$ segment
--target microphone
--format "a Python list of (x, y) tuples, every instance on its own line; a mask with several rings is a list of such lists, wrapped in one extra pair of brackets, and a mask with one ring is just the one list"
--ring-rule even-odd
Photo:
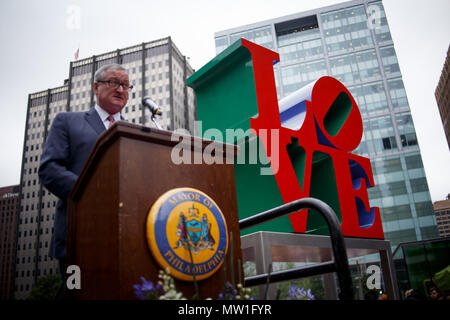
[(148, 108), (151, 112), (153, 116), (157, 115), (161, 115), (162, 113), (160, 109), (153, 100), (149, 97), (143, 97), (142, 100), (142, 104)]

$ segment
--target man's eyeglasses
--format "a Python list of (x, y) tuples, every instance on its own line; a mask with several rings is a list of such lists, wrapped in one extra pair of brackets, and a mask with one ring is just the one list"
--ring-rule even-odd
[(130, 84), (123, 83), (113, 80), (99, 80), (96, 82), (101, 83), (105, 83), (109, 86), (108, 87), (115, 89), (119, 88), (119, 86), (122, 86), (123, 90), (129, 91), (133, 89), (133, 85), (128, 85)]

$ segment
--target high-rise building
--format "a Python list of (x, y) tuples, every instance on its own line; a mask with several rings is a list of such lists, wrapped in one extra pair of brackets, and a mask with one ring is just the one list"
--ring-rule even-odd
[(431, 199), (408, 101), (382, 1), (356, 0), (233, 28), (215, 33), (216, 54), (220, 53), (241, 37), (279, 53), (281, 61), (273, 66), (279, 100), (322, 76), (331, 76), (341, 81), (349, 90), (357, 102), (363, 118), (364, 132), (361, 144), (354, 152), (371, 159), (375, 183), (375, 187), (369, 189), (370, 205), (380, 207), (385, 239), (390, 240), (393, 247), (402, 242), (434, 238), (438, 235)]
[(12, 284), (14, 279), (13, 274), (15, 258), (15, 248), (17, 217), (19, 205), (19, 185), (14, 185), (0, 188), (0, 267), (0, 300), (9, 300), (12, 296)]
[(169, 130), (184, 128), (194, 134), (195, 106), (195, 97), (192, 89), (185, 86), (186, 80), (194, 71), (169, 37), (153, 41), (71, 62), (68, 77), (63, 86), (30, 94), (28, 98), (28, 103), (23, 153), (20, 192), (20, 213), (17, 237), (17, 249), (15, 269), (15, 299), (26, 298), (39, 277), (51, 274), (58, 274), (58, 262), (48, 256), (53, 229), (55, 208), (58, 200), (39, 183), (38, 171), (42, 149), (54, 118), (59, 112), (72, 111), (86, 111), (95, 104), (95, 97), (92, 88), (94, 73), (101, 66), (111, 63), (119, 63), (128, 70), (130, 82), (134, 87), (130, 93), (128, 103), (122, 111), (122, 116), (129, 122), (154, 127), (148, 111), (141, 106), (141, 97), (150, 96), (161, 109), (163, 114), (158, 120), (162, 128)]
[(436, 217), (437, 225), (440, 237), (449, 237), (450, 235), (450, 194), (448, 194), (446, 200), (437, 201), (433, 203), (434, 210)]
[(450, 67), (450, 46), (449, 46), (446, 59), (437, 88), (436, 87), (435, 95), (438, 106), (446, 137), (449, 148), (450, 150), (450, 83), (449, 79)]

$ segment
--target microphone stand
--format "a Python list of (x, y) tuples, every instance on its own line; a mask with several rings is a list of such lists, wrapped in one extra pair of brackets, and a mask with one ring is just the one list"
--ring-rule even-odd
[[(156, 114), (157, 110), (156, 109), (154, 110), (149, 107), (148, 108), (151, 114), (151, 117), (150, 117), (152, 121), (155, 125), (157, 129), (162, 130), (163, 130), (163, 129), (159, 123), (157, 122), (156, 118)], [(147, 106), (143, 105), (144, 108)]]
[(155, 114), (152, 112), (152, 114), (151, 119), (153, 123), (154, 123), (157, 128), (157, 129), (162, 130), (163, 130), (162, 128), (156, 120)]

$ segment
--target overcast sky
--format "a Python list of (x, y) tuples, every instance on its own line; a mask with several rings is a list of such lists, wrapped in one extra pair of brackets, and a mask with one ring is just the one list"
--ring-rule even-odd
[[(20, 174), (28, 94), (59, 86), (68, 78), (69, 62), (73, 60), (75, 51), (80, 48), (79, 59), (121, 48), (170, 36), (183, 54), (190, 58), (190, 65), (197, 70), (215, 56), (214, 32), (342, 2), (331, 0), (278, 0), (274, 1), (256, 0), (186, 0), (146, 1), (88, 0), (84, 1), (46, 0), (0, 0), (0, 69), (2, 75), (0, 89), (0, 109), (3, 120), (0, 129), (0, 187), (20, 183)], [(384, 0), (383, 2), (400, 66), (418, 138), (431, 195), (433, 201), (442, 200), (450, 191), (450, 156), (434, 94), (442, 70), (450, 40), (450, 0)]]

